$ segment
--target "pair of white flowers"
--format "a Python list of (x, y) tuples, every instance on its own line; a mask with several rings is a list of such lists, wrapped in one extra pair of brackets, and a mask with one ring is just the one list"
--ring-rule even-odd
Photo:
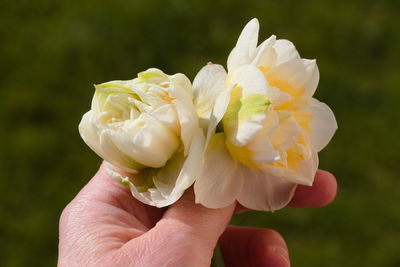
[(301, 59), (292, 42), (285, 40), (276, 40), (274, 35), (257, 46), (259, 25), (257, 20), (253, 19), (246, 25), (228, 59), (227, 65), (228, 73), (221, 65), (209, 64), (202, 68), (193, 81), (193, 86), (185, 75), (179, 74), (170, 76), (157, 69), (152, 69), (139, 73), (136, 79), (125, 81), (114, 81), (97, 85), (91, 108), (83, 117), (79, 126), (80, 134), (89, 147), (107, 162), (107, 169), (110, 176), (128, 186), (135, 197), (144, 203), (159, 207), (170, 205), (179, 199), (187, 188), (194, 184), (196, 202), (211, 208), (225, 207), (236, 201), (247, 208), (259, 210), (275, 210), (284, 207), (291, 199), (297, 184), (311, 185), (318, 166), (318, 153), (331, 139), (337, 127), (334, 115), (327, 105), (313, 98), (319, 79), (319, 73), (315, 60)]

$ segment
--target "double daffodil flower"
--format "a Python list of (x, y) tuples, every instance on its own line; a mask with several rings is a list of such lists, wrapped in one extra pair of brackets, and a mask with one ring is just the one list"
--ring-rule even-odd
[(136, 79), (125, 81), (113, 81), (94, 86), (96, 90), (92, 102), (92, 109), (84, 115), (79, 126), (80, 134), (88, 146), (107, 162), (107, 172), (113, 178), (129, 187), (136, 198), (144, 203), (159, 207), (166, 206), (175, 202), (188, 187), (192, 185), (202, 166), (197, 163), (201, 157), (204, 144), (203, 134), (198, 124), (198, 119), (194, 108), (191, 83), (187, 77), (182, 74), (178, 74), (170, 76), (157, 69), (150, 69), (144, 72), (139, 73)]
[(276, 210), (286, 205), (292, 197), (297, 184), (311, 185), (318, 166), (318, 152), (328, 143), (337, 128), (335, 118), (328, 106), (312, 97), (318, 84), (319, 74), (315, 60), (302, 59), (291, 42), (284, 40), (277, 40), (274, 35), (257, 46), (259, 26), (257, 19), (253, 19), (246, 25), (228, 59), (228, 73), (221, 65), (211, 64), (207, 65), (199, 72), (194, 81), (195, 106), (206, 135), (207, 142), (204, 157), (204, 166), (202, 174), (196, 179), (195, 188), (196, 202), (211, 208), (217, 208), (227, 206), (236, 200), (245, 207), (258, 210)]
[(196, 202), (210, 208), (225, 207), (236, 201), (248, 208), (259, 210), (274, 210), (284, 207), (291, 199), (297, 184), (311, 185), (318, 165), (318, 152), (327, 145), (337, 128), (335, 118), (329, 107), (312, 97), (318, 84), (319, 74), (315, 60), (302, 59), (292, 43), (286, 40), (277, 40), (274, 35), (257, 46), (259, 25), (257, 20), (253, 19), (246, 25), (228, 59), (226, 72), (222, 65), (208, 64), (198, 73), (192, 85), (183, 73), (170, 76), (157, 69), (151, 69), (138, 74), (138, 78), (128, 81), (115, 81), (97, 85), (91, 110), (83, 116), (79, 129), (83, 139), (99, 156), (106, 160), (109, 175), (129, 187), (137, 199), (152, 206), (162, 207), (172, 204), (194, 183)]

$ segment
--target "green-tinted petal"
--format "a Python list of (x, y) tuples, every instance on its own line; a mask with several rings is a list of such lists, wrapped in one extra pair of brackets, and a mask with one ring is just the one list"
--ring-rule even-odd
[(139, 73), (138, 74), (138, 78), (139, 82), (146, 83), (159, 83), (164, 81), (168, 79), (168, 78), (169, 77), (160, 70), (155, 68), (151, 68), (147, 70)]
[(238, 86), (234, 86), (231, 91), (230, 101), (229, 103), (222, 121), (225, 132), (232, 143), (239, 146), (244, 145), (263, 127), (263, 122), (266, 117), (266, 111), (271, 103), (267, 96), (265, 95), (256, 94), (242, 95), (242, 88)]

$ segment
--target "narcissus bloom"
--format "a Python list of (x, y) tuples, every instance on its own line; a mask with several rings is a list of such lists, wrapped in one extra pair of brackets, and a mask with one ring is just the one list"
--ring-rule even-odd
[(87, 145), (101, 157), (107, 161), (107, 169), (110, 176), (129, 186), (134, 196), (142, 202), (159, 207), (166, 206), (176, 201), (188, 187), (192, 185), (201, 167), (198, 162), (204, 147), (204, 136), (198, 124), (198, 118), (193, 103), (192, 85), (186, 76), (182, 74), (169, 76), (157, 69), (150, 69), (144, 72), (139, 73), (136, 79), (125, 81), (113, 81), (94, 86), (96, 90), (92, 102), (91, 110), (84, 115), (79, 126), (80, 134)]
[(211, 64), (204, 67), (197, 75), (193, 84), (196, 108), (201, 124), (207, 135), (207, 143), (204, 155), (204, 165), (202, 175), (196, 180), (195, 187), (196, 202), (212, 208), (225, 207), (236, 200), (245, 207), (258, 210), (276, 210), (286, 205), (292, 197), (297, 184), (311, 185), (318, 166), (318, 152), (327, 145), (337, 128), (335, 118), (329, 107), (312, 97), (317, 87), (319, 76), (318, 68), (315, 60), (301, 59), (293, 43), (286, 40), (277, 40), (274, 35), (257, 46), (259, 25), (257, 20), (253, 19), (246, 25), (227, 61), (228, 73), (221, 65)]

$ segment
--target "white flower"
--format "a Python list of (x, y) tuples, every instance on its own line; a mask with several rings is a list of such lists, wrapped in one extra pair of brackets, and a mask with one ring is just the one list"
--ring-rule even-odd
[(97, 85), (95, 94), (93, 98), (91, 110), (84, 115), (79, 126), (80, 134), (87, 145), (101, 157), (108, 162), (107, 169), (110, 176), (129, 186), (134, 196), (142, 202), (159, 207), (174, 203), (194, 181), (201, 167), (198, 163), (204, 146), (204, 137), (198, 123), (198, 118), (192, 100), (193, 96), (191, 83), (185, 75), (181, 74), (169, 76), (157, 69), (150, 69), (138, 74), (138, 78), (126, 81), (113, 81)]
[(202, 125), (207, 134), (207, 146), (204, 156), (204, 166), (202, 175), (196, 180), (195, 187), (196, 202), (212, 208), (217, 208), (227, 206), (236, 200), (245, 207), (258, 210), (276, 210), (286, 205), (292, 197), (297, 184), (311, 185), (318, 165), (318, 152), (327, 145), (337, 128), (335, 118), (328, 106), (313, 98), (319, 79), (319, 73), (315, 60), (301, 59), (292, 42), (285, 40), (277, 40), (273, 35), (257, 47), (259, 23), (254, 19), (246, 25), (228, 59), (228, 74), (221, 65), (210, 64), (204, 67), (197, 75), (193, 84), (196, 108)]

